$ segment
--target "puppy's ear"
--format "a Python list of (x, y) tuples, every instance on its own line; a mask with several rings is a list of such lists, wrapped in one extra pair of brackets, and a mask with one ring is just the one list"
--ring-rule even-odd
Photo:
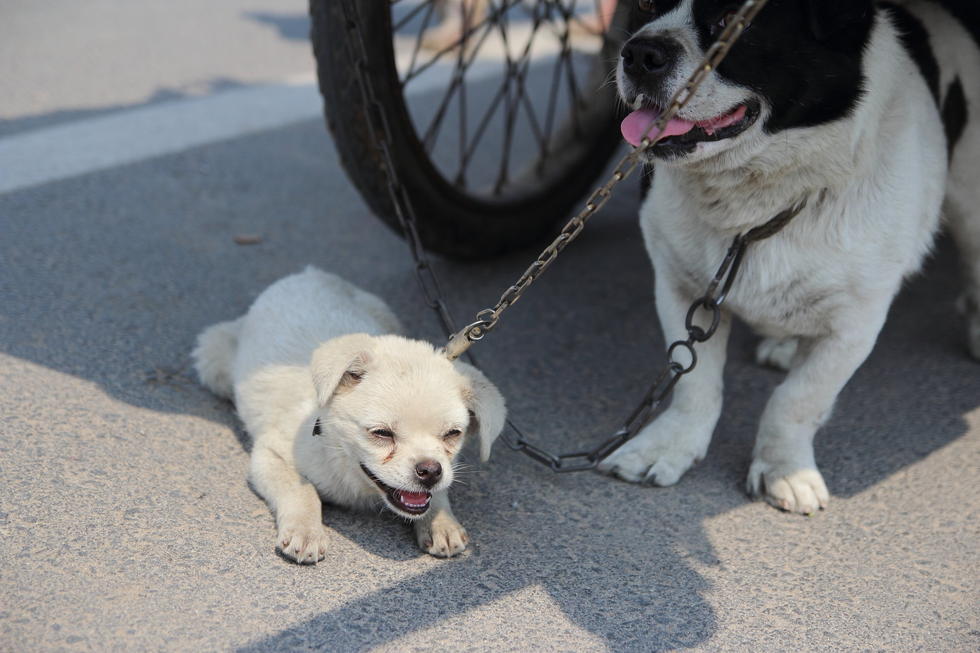
[(479, 370), (466, 363), (455, 361), (454, 365), (457, 371), (467, 379), (469, 384), (463, 391), (465, 401), (473, 416), (469, 430), (478, 434), (480, 442), (481, 459), (485, 461), (489, 459), (493, 443), (503, 430), (506, 420), (506, 408), (504, 398), (494, 384), (487, 379)]
[(806, 16), (810, 30), (817, 40), (832, 47), (836, 45), (852, 45), (854, 40), (862, 37), (869, 30), (873, 20), (874, 9), (872, 0), (805, 0)]
[(319, 405), (323, 408), (338, 390), (356, 386), (361, 380), (371, 359), (371, 354), (374, 344), (372, 336), (364, 334), (352, 334), (335, 338), (321, 345), (313, 352), (310, 366)]

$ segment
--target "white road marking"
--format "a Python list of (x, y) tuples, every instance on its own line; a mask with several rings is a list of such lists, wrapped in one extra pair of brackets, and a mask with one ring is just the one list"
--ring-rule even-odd
[[(322, 116), (322, 101), (315, 84), (308, 77), (277, 84), (224, 91), (210, 96), (184, 99), (145, 106), (14, 135), (0, 139), (0, 194), (44, 184), (83, 174), (128, 164), (247, 134), (273, 129)], [(412, 95), (447, 86), (451, 66), (435, 66), (407, 87)], [(475, 64), (467, 74), (467, 81), (474, 81), (500, 72), (501, 66)]]
[(214, 95), (160, 103), (41, 129), (0, 139), (0, 194), (91, 172), (118, 166), (253, 132), (271, 129), (318, 116), (322, 104), (314, 84), (283, 84), (224, 91)]

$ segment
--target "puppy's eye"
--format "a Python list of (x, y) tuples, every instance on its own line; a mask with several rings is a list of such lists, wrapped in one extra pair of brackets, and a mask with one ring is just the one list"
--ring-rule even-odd
[(450, 431), (446, 432), (443, 436), (444, 439), (452, 439), (460, 436), (463, 432), (459, 429), (451, 429)]
[(395, 434), (391, 430), (384, 428), (375, 428), (370, 430), (371, 434), (379, 438), (394, 440)]
[(656, 12), (656, 3), (652, 0), (638, 0), (637, 5), (638, 9), (643, 12), (652, 14)]

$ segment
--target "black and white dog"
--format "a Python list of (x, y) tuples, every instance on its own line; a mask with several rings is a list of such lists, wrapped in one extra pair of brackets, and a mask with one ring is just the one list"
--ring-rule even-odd
[[(810, 513), (826, 506), (829, 494), (813, 457), (813, 435), (829, 415), (839, 392), (872, 350), (891, 303), (905, 278), (919, 269), (945, 214), (965, 264), (969, 347), (980, 358), (980, 122), (973, 117), (980, 111), (980, 2), (976, 0), (920, 0), (897, 2), (862, 0), (771, 0), (726, 58), (649, 153), (657, 171), (641, 211), (641, 226), (655, 272), (656, 306), (667, 342), (685, 338), (684, 321), (688, 306), (701, 295), (735, 235), (758, 225), (805, 199), (806, 207), (779, 233), (750, 247), (717, 335), (699, 348), (699, 366), (678, 385), (670, 409), (602, 463), (601, 469), (629, 481), (672, 485), (705, 454), (722, 406), (722, 377), (731, 313), (767, 337), (758, 348), (758, 360), (787, 369), (789, 374), (771, 397), (762, 415), (747, 482), (749, 492), (791, 512)], [(620, 95), (633, 111), (622, 124), (624, 138), (636, 145), (670, 97), (684, 82), (741, 3), (721, 0), (638, 0), (634, 8), (634, 32), (623, 48), (616, 76)]]

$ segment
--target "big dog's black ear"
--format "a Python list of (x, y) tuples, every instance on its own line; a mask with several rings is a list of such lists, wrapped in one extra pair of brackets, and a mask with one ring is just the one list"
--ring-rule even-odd
[(852, 45), (855, 39), (863, 39), (870, 29), (874, 14), (874, 4), (872, 0), (804, 0), (807, 21), (811, 32), (818, 41), (831, 45)]

